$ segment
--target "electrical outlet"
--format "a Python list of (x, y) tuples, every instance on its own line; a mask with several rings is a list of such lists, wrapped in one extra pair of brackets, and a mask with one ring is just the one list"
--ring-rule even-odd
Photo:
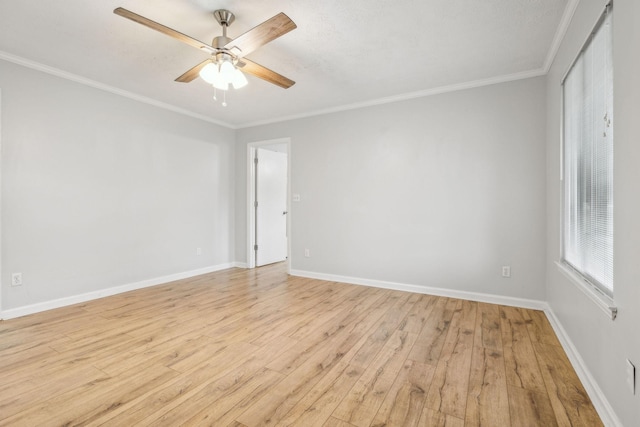
[(305, 249), (304, 252), (304, 256), (308, 258), (310, 257), (310, 251), (309, 249)]
[(196, 250), (196, 255), (200, 256), (201, 254), (202, 256), (202, 250), (199, 246)]
[(626, 372), (627, 373), (626, 378), (627, 384), (631, 393), (635, 395), (635, 382), (636, 382), (635, 378), (636, 372), (635, 367), (630, 360), (627, 359), (626, 362), (627, 363)]
[(295, 193), (294, 195), (293, 193), (293, 201), (296, 202), (300, 202), (301, 200), (301, 198), (300, 194)]
[(22, 284), (22, 273), (13, 273), (12, 276), (12, 280), (11, 285), (14, 286), (21, 286)]
[(505, 278), (510, 278), (511, 276), (511, 270), (510, 266), (502, 266), (502, 277)]

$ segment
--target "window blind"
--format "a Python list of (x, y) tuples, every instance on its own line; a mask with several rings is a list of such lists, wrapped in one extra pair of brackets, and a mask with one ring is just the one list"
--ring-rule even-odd
[(611, 7), (608, 6), (590, 38), (565, 77), (563, 85), (564, 201), (564, 221), (563, 260), (609, 296), (613, 295), (613, 101), (612, 24)]

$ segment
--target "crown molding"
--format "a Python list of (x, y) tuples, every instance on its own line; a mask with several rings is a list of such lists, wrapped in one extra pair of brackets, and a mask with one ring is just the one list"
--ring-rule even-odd
[(154, 99), (121, 89), (93, 80), (53, 67), (49, 66), (15, 55), (0, 50), (0, 59), (22, 66), (51, 75), (84, 85), (121, 96), (153, 106), (197, 119), (228, 128), (235, 129), (231, 124), (224, 122), (166, 103)]
[(397, 102), (463, 90), (475, 88), (502, 83), (518, 80), (541, 76), (546, 74), (545, 69), (536, 69), (527, 71), (472, 81), (456, 84), (438, 87), (420, 91), (412, 92), (350, 104), (293, 115), (272, 119), (245, 123), (236, 126), (237, 129), (242, 129), (257, 126), (305, 118), (351, 110)]
[(572, 19), (574, 15), (580, 0), (569, 0), (565, 8), (564, 12), (553, 39), (545, 60), (543, 67), (544, 73), (548, 73), (558, 52), (561, 43), (565, 36)]

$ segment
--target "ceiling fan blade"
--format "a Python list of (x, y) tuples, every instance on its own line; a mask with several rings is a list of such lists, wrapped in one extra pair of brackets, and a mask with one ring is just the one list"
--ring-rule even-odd
[(297, 25), (285, 14), (281, 12), (268, 20), (237, 37), (225, 45), (224, 48), (228, 49), (239, 57), (243, 57), (263, 45), (297, 28)]
[(273, 71), (246, 58), (242, 58), (238, 61), (237, 65), (241, 70), (276, 85), (286, 89), (294, 85), (294, 81)]
[(190, 69), (174, 80), (177, 82), (182, 82), (186, 83), (190, 82), (199, 77), (199, 73), (201, 69), (208, 64), (212, 60), (208, 59), (195, 66)]
[(148, 27), (171, 37), (196, 48), (202, 50), (209, 52), (215, 52), (215, 49), (205, 43), (179, 32), (142, 16), (121, 7), (114, 9), (114, 13), (118, 15)]

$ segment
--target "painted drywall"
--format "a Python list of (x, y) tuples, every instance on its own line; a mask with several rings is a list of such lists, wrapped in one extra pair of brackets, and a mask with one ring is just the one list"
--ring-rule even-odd
[(640, 393), (630, 394), (625, 381), (625, 361), (628, 357), (640, 369), (640, 263), (637, 258), (640, 253), (640, 229), (638, 225), (640, 172), (640, 145), (637, 138), (640, 133), (640, 85), (637, 80), (640, 75), (640, 4), (637, 0), (615, 0), (613, 14), (614, 93), (614, 299), (619, 311), (617, 319), (612, 321), (568, 279), (559, 272), (555, 264), (560, 258), (560, 219), (561, 211), (560, 154), (561, 80), (604, 8), (605, 0), (581, 0), (547, 79), (547, 143), (548, 163), (547, 296), (550, 305), (607, 400), (624, 426), (636, 426), (640, 417)]
[[(534, 78), (362, 109), (243, 129), (237, 131), (236, 175), (236, 260), (245, 260), (246, 224), (246, 145), (251, 142), (286, 137), (291, 137), (291, 192), (301, 196), (301, 202), (291, 202), (291, 269), (300, 271), (539, 300), (544, 300), (545, 206), (545, 108), (544, 78)], [(512, 278), (501, 278), (502, 265), (511, 265)], [(308, 247), (311, 257), (303, 257)]]
[[(6, 62), (0, 60), (0, 86), (2, 93), (2, 310), (8, 310), (175, 274), (233, 262), (233, 131), (219, 126)], [(10, 286), (12, 272), (23, 273), (23, 286)]]

